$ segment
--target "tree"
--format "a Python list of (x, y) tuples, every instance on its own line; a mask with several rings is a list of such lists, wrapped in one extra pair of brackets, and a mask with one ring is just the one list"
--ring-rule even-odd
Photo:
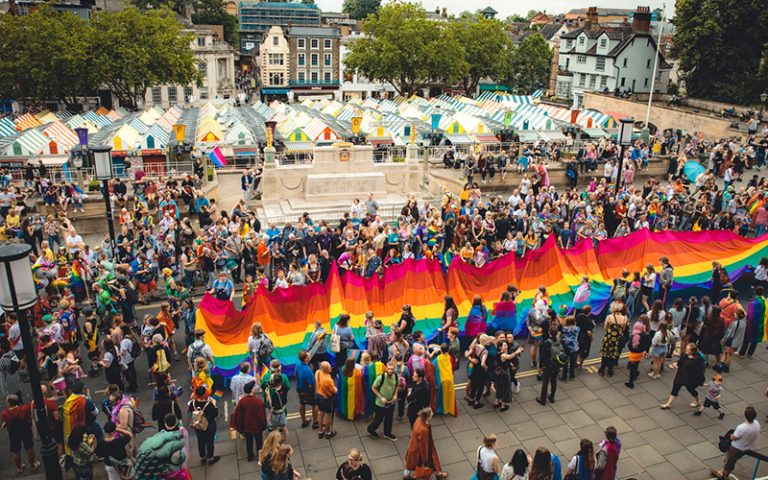
[(374, 14), (378, 11), (381, 5), (381, 0), (344, 0), (342, 10), (342, 12), (349, 14), (350, 18), (360, 20), (366, 19), (369, 15)]
[(508, 81), (514, 84), (517, 91), (523, 93), (532, 93), (535, 89), (548, 84), (551, 69), (553, 53), (544, 37), (539, 32), (526, 36), (522, 41), (511, 58)]
[(521, 15), (517, 14), (514, 14), (507, 17), (506, 16), (505, 22), (509, 24), (514, 23), (520, 23), (525, 22), (528, 20), (526, 18)]
[(130, 5), (132, 5), (143, 11), (157, 9), (168, 8), (181, 15), (184, 15), (186, 8), (193, 5), (194, 0), (130, 0)]
[(97, 42), (98, 48), (94, 54), (101, 81), (108, 86), (123, 105), (129, 108), (136, 108), (150, 86), (166, 84), (177, 84), (185, 85), (200, 79), (196, 58), (190, 48), (190, 44), (193, 39), (191, 35), (183, 33), (183, 26), (176, 21), (173, 12), (167, 9), (154, 10), (143, 12), (134, 7), (128, 7), (117, 13), (100, 12), (92, 20), (93, 27), (98, 33)]
[(0, 16), (0, 58), (0, 96), (8, 96), (20, 99), (45, 100), (60, 100), (70, 107), (75, 107), (79, 96), (93, 94), (98, 86), (97, 69), (93, 58), (95, 47), (93, 40), (95, 32), (88, 22), (66, 12), (57, 12), (45, 5), (40, 11), (29, 15), (15, 17), (8, 15)]
[(368, 78), (390, 83), (400, 95), (408, 96), (417, 92), (432, 82), (441, 82), (452, 84), (467, 75), (468, 65), (464, 57), (463, 47), (451, 34), (445, 23), (431, 21), (426, 18), (426, 13), (421, 6), (409, 3), (390, 3), (380, 8), (377, 14), (368, 17), (363, 23), (363, 32), (365, 36), (351, 43), (346, 61), (347, 68)]
[(676, 27), (673, 45), (673, 56), (678, 60), (687, 91), (690, 96), (730, 102), (747, 103), (754, 102), (759, 98), (759, 94), (768, 89), (768, 73), (765, 61), (768, 60), (768, 31), (764, 27), (768, 21), (768, 11), (763, 0), (678, 0), (676, 4), (676, 15), (673, 21)]
[(474, 95), (479, 83), (482, 78), (489, 77), (495, 80), (499, 80), (504, 76), (507, 65), (506, 59), (513, 46), (500, 21), (481, 18), (471, 21), (456, 21), (449, 24), (449, 30), (456, 41), (463, 47), (465, 60), (468, 66), (466, 73), (460, 80), (467, 95)]
[(237, 17), (227, 13), (224, 0), (197, 0), (194, 4), (194, 12), (192, 16), (193, 24), (222, 25), (224, 32), (224, 40), (231, 44), (236, 48), (239, 48), (239, 25)]

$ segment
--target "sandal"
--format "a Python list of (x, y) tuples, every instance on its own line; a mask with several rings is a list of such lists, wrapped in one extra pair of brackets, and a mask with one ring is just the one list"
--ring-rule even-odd
[(448, 472), (441, 472), (436, 475), (436, 478), (441, 479), (449, 478), (447, 477), (449, 476)]
[(310, 425), (311, 421), (312, 420), (306, 420), (301, 423), (301, 428), (305, 428)]
[(17, 473), (18, 475), (22, 475), (24, 473), (26, 464), (22, 464), (18, 469), (17, 467)]
[(41, 465), (41, 463), (36, 461), (30, 468), (31, 472), (33, 472), (33, 473), (38, 471)]
[(337, 432), (334, 430), (332, 430), (332, 431), (325, 434), (325, 438), (328, 439), (330, 439), (336, 436)]
[(319, 427), (319, 423), (313, 423), (312, 426), (313, 431), (314, 429), (318, 429)]
[(508, 410), (510, 408), (509, 405), (503, 404), (499, 409), (500, 412), (504, 412)]

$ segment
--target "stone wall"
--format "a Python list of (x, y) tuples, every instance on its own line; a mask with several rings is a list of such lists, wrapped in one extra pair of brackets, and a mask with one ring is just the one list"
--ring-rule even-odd
[[(707, 113), (695, 113), (689, 110), (655, 104), (651, 108), (649, 122), (662, 130), (669, 128), (686, 130), (690, 133), (702, 131), (706, 139), (717, 139), (729, 137), (743, 137), (742, 133), (730, 128), (731, 120), (717, 117)], [(614, 96), (591, 93), (585, 93), (585, 108), (591, 108), (602, 112), (611, 111), (633, 116), (636, 121), (644, 121), (646, 114), (647, 104), (635, 101), (618, 98)]]

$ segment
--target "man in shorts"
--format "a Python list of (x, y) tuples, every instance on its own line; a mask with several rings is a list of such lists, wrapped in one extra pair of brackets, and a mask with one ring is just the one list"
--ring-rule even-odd
[(319, 438), (331, 438), (337, 434), (333, 427), (334, 411), (336, 400), (337, 389), (331, 375), (332, 368), (329, 362), (324, 361), (320, 363), (319, 368), (315, 373), (315, 377), (317, 392), (317, 401), (319, 413), (318, 418), (320, 426)]
[[(311, 422), (314, 429), (318, 428), (318, 411), (316, 397), (316, 382), (315, 375), (309, 365), (310, 358), (307, 350), (301, 350), (298, 355), (300, 363), (297, 367), (297, 384), (296, 388), (298, 393), (300, 403), (299, 408), (299, 412), (301, 419), (301, 427), (306, 428)], [(309, 405), (311, 409), (311, 419), (306, 419), (306, 408)]]
[(22, 447), (26, 450), (31, 472), (35, 472), (39, 469), (40, 465), (36, 460), (35, 456), (31, 417), (31, 410), (29, 405), (23, 405), (16, 394), (11, 394), (6, 399), (7, 408), (0, 414), (2, 420), (2, 426), (7, 430), (10, 440), (10, 449), (19, 475), (24, 473), (25, 465), (21, 463), (21, 451)]

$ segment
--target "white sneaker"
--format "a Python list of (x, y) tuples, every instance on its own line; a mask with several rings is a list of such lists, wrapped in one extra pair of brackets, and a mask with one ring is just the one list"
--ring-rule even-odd
[(653, 372), (649, 372), (648, 375), (649, 377), (654, 378), (655, 378), (655, 374)]
[(515, 393), (519, 393), (521, 388), (521, 383), (519, 380), (515, 387)]

